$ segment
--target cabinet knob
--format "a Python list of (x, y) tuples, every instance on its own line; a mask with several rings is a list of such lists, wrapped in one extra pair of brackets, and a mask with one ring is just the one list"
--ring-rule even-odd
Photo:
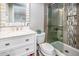
[(74, 44), (76, 44), (76, 41), (74, 41)]
[(29, 39), (24, 40), (27, 41), (29, 41)]
[(28, 48), (26, 48), (26, 51), (30, 49)]
[(10, 56), (8, 53), (6, 56)]
[(11, 43), (6, 43), (5, 46), (9, 46), (10, 44)]

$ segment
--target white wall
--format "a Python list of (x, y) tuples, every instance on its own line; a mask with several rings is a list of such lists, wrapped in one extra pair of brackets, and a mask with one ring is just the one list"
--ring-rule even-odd
[(35, 30), (40, 29), (43, 31), (44, 31), (44, 4), (40, 3), (32, 3), (31, 6), (31, 18), (30, 16), (31, 20), (31, 24), (30, 25), (31, 29)]

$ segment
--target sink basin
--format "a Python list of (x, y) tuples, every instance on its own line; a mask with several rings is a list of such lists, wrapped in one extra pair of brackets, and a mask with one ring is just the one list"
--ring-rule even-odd
[(18, 36), (25, 35), (35, 33), (37, 33), (31, 30), (32, 29), (28, 29), (26, 30), (14, 31), (15, 32), (9, 31), (0, 32), (0, 39), (9, 37)]

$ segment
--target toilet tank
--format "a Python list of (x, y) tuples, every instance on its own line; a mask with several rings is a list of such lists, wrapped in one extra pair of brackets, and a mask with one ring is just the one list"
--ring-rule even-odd
[(39, 44), (44, 43), (45, 39), (45, 33), (43, 32), (39, 34), (37, 34), (37, 44)]

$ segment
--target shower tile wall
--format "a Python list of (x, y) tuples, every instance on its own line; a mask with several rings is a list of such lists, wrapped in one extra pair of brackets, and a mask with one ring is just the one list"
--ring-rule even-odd
[(79, 4), (77, 4), (77, 15), (76, 19), (77, 17), (77, 21), (76, 32), (76, 36), (75, 34), (76, 38), (76, 48), (78, 48), (79, 50)]
[[(65, 20), (66, 24), (63, 26), (65, 26), (64, 29), (66, 30), (62, 31), (65, 33), (63, 41), (64, 39), (65, 43), (66, 43), (71, 46), (79, 49), (79, 32), (78, 34), (79, 30), (79, 4), (71, 3), (69, 4), (65, 4), (65, 12), (66, 10), (65, 15), (66, 13), (65, 17), (66, 19)], [(65, 36), (66, 36), (66, 37), (65, 38)]]
[(71, 3), (66, 5), (67, 9), (67, 34), (68, 44), (74, 47), (75, 47), (76, 41), (76, 37), (75, 36), (76, 32), (75, 28), (77, 24), (75, 16), (76, 16), (76, 5)]

